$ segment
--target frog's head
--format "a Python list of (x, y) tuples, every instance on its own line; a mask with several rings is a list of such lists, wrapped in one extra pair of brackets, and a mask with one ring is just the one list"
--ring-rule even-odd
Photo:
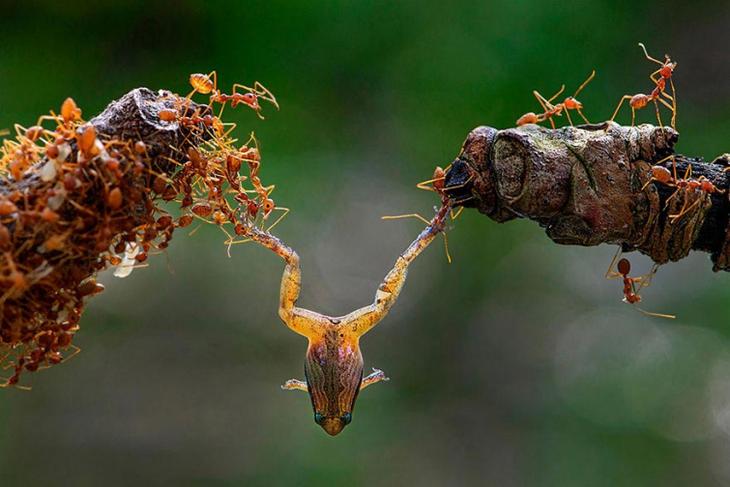
[(351, 422), (355, 401), (360, 390), (363, 374), (363, 358), (356, 340), (329, 340), (325, 339), (320, 342), (310, 342), (305, 363), (305, 373), (309, 394), (313, 405), (315, 422), (321, 426), (327, 433), (333, 436), (338, 434)]

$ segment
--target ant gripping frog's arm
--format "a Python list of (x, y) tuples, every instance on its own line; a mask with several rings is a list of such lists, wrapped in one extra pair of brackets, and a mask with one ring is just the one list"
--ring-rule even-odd
[(444, 221), (449, 209), (448, 204), (443, 204), (429, 224), (397, 259), (394, 265), (379, 286), (372, 304), (359, 309), (347, 315), (343, 319), (344, 328), (351, 330), (355, 336), (361, 336), (365, 334), (384, 318), (397, 299), (405, 282), (409, 265), (433, 240), (443, 229)]

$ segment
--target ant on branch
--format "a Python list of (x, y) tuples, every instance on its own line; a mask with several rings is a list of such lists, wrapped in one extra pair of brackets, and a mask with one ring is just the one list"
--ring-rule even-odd
[[(187, 96), (188, 100), (193, 94), (198, 93), (205, 95), (210, 94), (210, 104), (217, 103), (221, 104), (221, 115), (226, 103), (230, 102), (232, 108), (234, 108), (239, 104), (243, 104), (248, 106), (256, 112), (260, 119), (265, 119), (261, 113), (261, 107), (259, 100), (268, 101), (279, 110), (279, 106), (273, 94), (258, 81), (255, 82), (253, 88), (237, 83), (233, 85), (231, 95), (223, 93), (217, 88), (217, 74), (215, 70), (207, 74), (196, 73), (190, 74), (190, 83), (194, 90)], [(244, 90), (244, 93), (238, 93), (239, 89)]]
[[(657, 120), (660, 127), (663, 126), (659, 108), (659, 102), (672, 112), (671, 127), (676, 129), (676, 114), (677, 110), (676, 99), (676, 91), (673, 82), (672, 76), (677, 63), (671, 61), (669, 55), (665, 54), (665, 61), (663, 62), (651, 57), (648, 53), (643, 43), (638, 43), (643, 51), (646, 58), (650, 61), (659, 64), (661, 67), (648, 76), (655, 86), (649, 95), (641, 93), (633, 95), (624, 95), (619, 102), (610, 120), (613, 121), (616, 117), (624, 101), (628, 100), (632, 111), (632, 126), (635, 126), (635, 114), (636, 110), (644, 108), (650, 103), (654, 103), (656, 111)], [(670, 95), (665, 91), (667, 82), (669, 82), (672, 93)], [(667, 102), (664, 98), (672, 103)]]
[(583, 104), (576, 98), (585, 87), (595, 76), (595, 69), (589, 76), (578, 88), (572, 96), (567, 97), (560, 103), (553, 105), (552, 102), (565, 91), (565, 85), (562, 85), (560, 90), (549, 99), (545, 99), (537, 90), (533, 90), (533, 94), (543, 109), (543, 113), (537, 114), (533, 112), (529, 112), (520, 117), (516, 122), (516, 126), (521, 126), (527, 124), (535, 124), (548, 120), (554, 130), (556, 127), (552, 117), (557, 116), (562, 116), (563, 111), (572, 127), (574, 125), (570, 116), (569, 110), (576, 110), (586, 124), (591, 124), (582, 112)]
[[(703, 201), (704, 197), (714, 194), (721, 194), (726, 191), (720, 189), (711, 181), (704, 176), (697, 178), (692, 178), (692, 164), (688, 163), (684, 176), (678, 179), (676, 172), (676, 161), (673, 154), (659, 161), (651, 168), (652, 174), (651, 178), (642, 186), (642, 191), (651, 183), (655, 181), (668, 186), (676, 188), (675, 192), (666, 200), (665, 208), (669, 205), (670, 201), (682, 190), (684, 190), (684, 203), (678, 213), (668, 215), (672, 223), (679, 219), (687, 213), (691, 211)], [(674, 166), (674, 173), (672, 174), (666, 167), (659, 165), (668, 159), (672, 159)], [(690, 204), (687, 196), (691, 193), (700, 195), (694, 203)]]
[[(621, 247), (614, 256), (605, 275), (606, 279), (622, 279), (623, 283), (623, 292), (624, 296), (623, 301), (628, 304), (634, 305), (635, 309), (646, 315), (656, 317), (674, 319), (677, 317), (673, 315), (650, 312), (646, 311), (635, 305), (643, 300), (639, 293), (643, 288), (649, 286), (653, 277), (657, 272), (659, 265), (655, 264), (647, 275), (636, 277), (630, 277), (631, 265), (628, 259), (622, 258), (616, 262), (621, 252)], [(613, 270), (615, 264), (617, 271)]]

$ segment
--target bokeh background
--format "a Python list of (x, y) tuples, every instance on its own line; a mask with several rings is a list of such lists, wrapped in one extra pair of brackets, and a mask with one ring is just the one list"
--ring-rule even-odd
[[(438, 243), (413, 265), (405, 291), (388, 318), (362, 341), (367, 366), (381, 367), (393, 379), (361, 394), (351, 425), (336, 439), (314, 424), (307, 394), (279, 390), (283, 380), (302, 376), (305, 341), (280, 324), (276, 311), (282, 262), (261, 247), (237, 246), (227, 258), (221, 233), (207, 226), (188, 238), (180, 231), (168, 252), (122, 281), (103, 274), (107, 290), (90, 304), (77, 339), (84, 352), (66, 364), (27, 377), (34, 391), (0, 390), (0, 484), (4, 486), (67, 485), (495, 485), (505, 486), (730, 485), (730, 276), (713, 274), (705, 253), (664, 267), (644, 296), (647, 310), (677, 313), (677, 321), (647, 318), (621, 302), (621, 283), (602, 278), (615, 248), (558, 247), (529, 221), (500, 225), (466, 211), (449, 236), (454, 262), (449, 266)], [(539, 0), (456, 2), (424, 1), (382, 2), (317, 1), (205, 2), (189, 0), (108, 2), (3, 1), (0, 19), (0, 127), (30, 123), (72, 95), (89, 116), (137, 85), (187, 92), (187, 74), (217, 69), (222, 86), (259, 79), (276, 94), (283, 108), (262, 122), (247, 110), (231, 111), (243, 135), (254, 129), (263, 143), (265, 181), (277, 182), (276, 201), (294, 210), (277, 232), (302, 255), (304, 273), (303, 306), (338, 315), (368, 303), (390, 264), (421, 228), (416, 221), (380, 221), (380, 215), (430, 210), (436, 199), (413, 186), (456, 155), (465, 135), (478, 124), (509, 128), (520, 114), (537, 108), (530, 90), (550, 93), (566, 82), (570, 92), (596, 67), (598, 76), (581, 97), (591, 120), (607, 119), (621, 95), (650, 90), (647, 74), (653, 69), (636, 46), (642, 40), (658, 58), (666, 51), (680, 62), (676, 72), (682, 152), (710, 158), (727, 150), (730, 105), (727, 2), (638, 1), (552, 2)], [(634, 257), (639, 273), (650, 263)]]

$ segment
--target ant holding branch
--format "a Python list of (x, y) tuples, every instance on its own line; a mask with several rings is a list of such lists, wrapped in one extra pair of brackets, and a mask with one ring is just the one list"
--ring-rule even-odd
[[(445, 186), (446, 174), (450, 166), (449, 164), (446, 169), (436, 166), (432, 178), (421, 182), (417, 183), (417, 188), (423, 190), (436, 192), (439, 196), (443, 205), (447, 204), (449, 199), (445, 192)], [(419, 213), (411, 213), (399, 215), (387, 215), (380, 218), (384, 220), (393, 220), (405, 218), (415, 218), (427, 225), (431, 223)], [(447, 233), (444, 229), (441, 233), (444, 240), (444, 250), (448, 263), (452, 263), (452, 258), (449, 250)], [(456, 220), (460, 215), (464, 207), (462, 206), (455, 212), (450, 208), (449, 213), (452, 220)], [(459, 185), (452, 186), (448, 189), (458, 189), (469, 183), (470, 179)], [(450, 204), (460, 204), (466, 202), (469, 198), (454, 202)]]
[[(683, 189), (684, 203), (678, 213), (668, 215), (672, 224), (673, 223), (699, 205), (705, 198), (711, 194), (721, 194), (726, 191), (720, 189), (711, 181), (704, 176), (697, 178), (692, 178), (692, 165), (689, 163), (682, 178), (678, 178), (676, 172), (676, 160), (674, 155), (670, 155), (652, 166), (652, 176), (642, 188), (642, 192), (650, 183), (656, 181), (667, 186), (676, 188), (675, 192), (666, 201), (665, 208), (669, 205), (670, 201)], [(672, 158), (674, 175), (660, 163)], [(691, 204), (689, 204), (688, 194), (697, 194), (698, 198)]]
[(535, 124), (548, 120), (554, 130), (556, 127), (552, 117), (559, 116), (564, 112), (571, 126), (574, 126), (569, 111), (573, 110), (577, 111), (586, 124), (591, 124), (582, 112), (583, 104), (576, 98), (585, 87), (595, 76), (595, 71), (594, 69), (587, 79), (581, 84), (573, 95), (565, 98), (562, 102), (552, 106), (552, 101), (562, 94), (565, 89), (565, 85), (562, 85), (560, 90), (549, 99), (545, 99), (537, 90), (533, 90), (533, 94), (540, 104), (544, 113), (538, 114), (533, 112), (529, 112), (520, 117), (516, 122), (516, 126), (521, 126), (527, 124)]
[[(623, 283), (623, 292), (624, 296), (623, 301), (628, 304), (635, 305), (643, 299), (638, 293), (644, 288), (649, 286), (653, 277), (657, 272), (659, 265), (655, 264), (647, 275), (636, 277), (630, 277), (631, 265), (628, 259), (622, 258), (615, 263), (621, 253), (620, 247), (611, 262), (606, 274), (606, 279), (622, 279)], [(650, 312), (646, 311), (636, 305), (635, 309), (646, 315), (656, 317), (672, 319), (677, 317), (673, 315)], [(617, 271), (613, 270), (615, 264)]]

